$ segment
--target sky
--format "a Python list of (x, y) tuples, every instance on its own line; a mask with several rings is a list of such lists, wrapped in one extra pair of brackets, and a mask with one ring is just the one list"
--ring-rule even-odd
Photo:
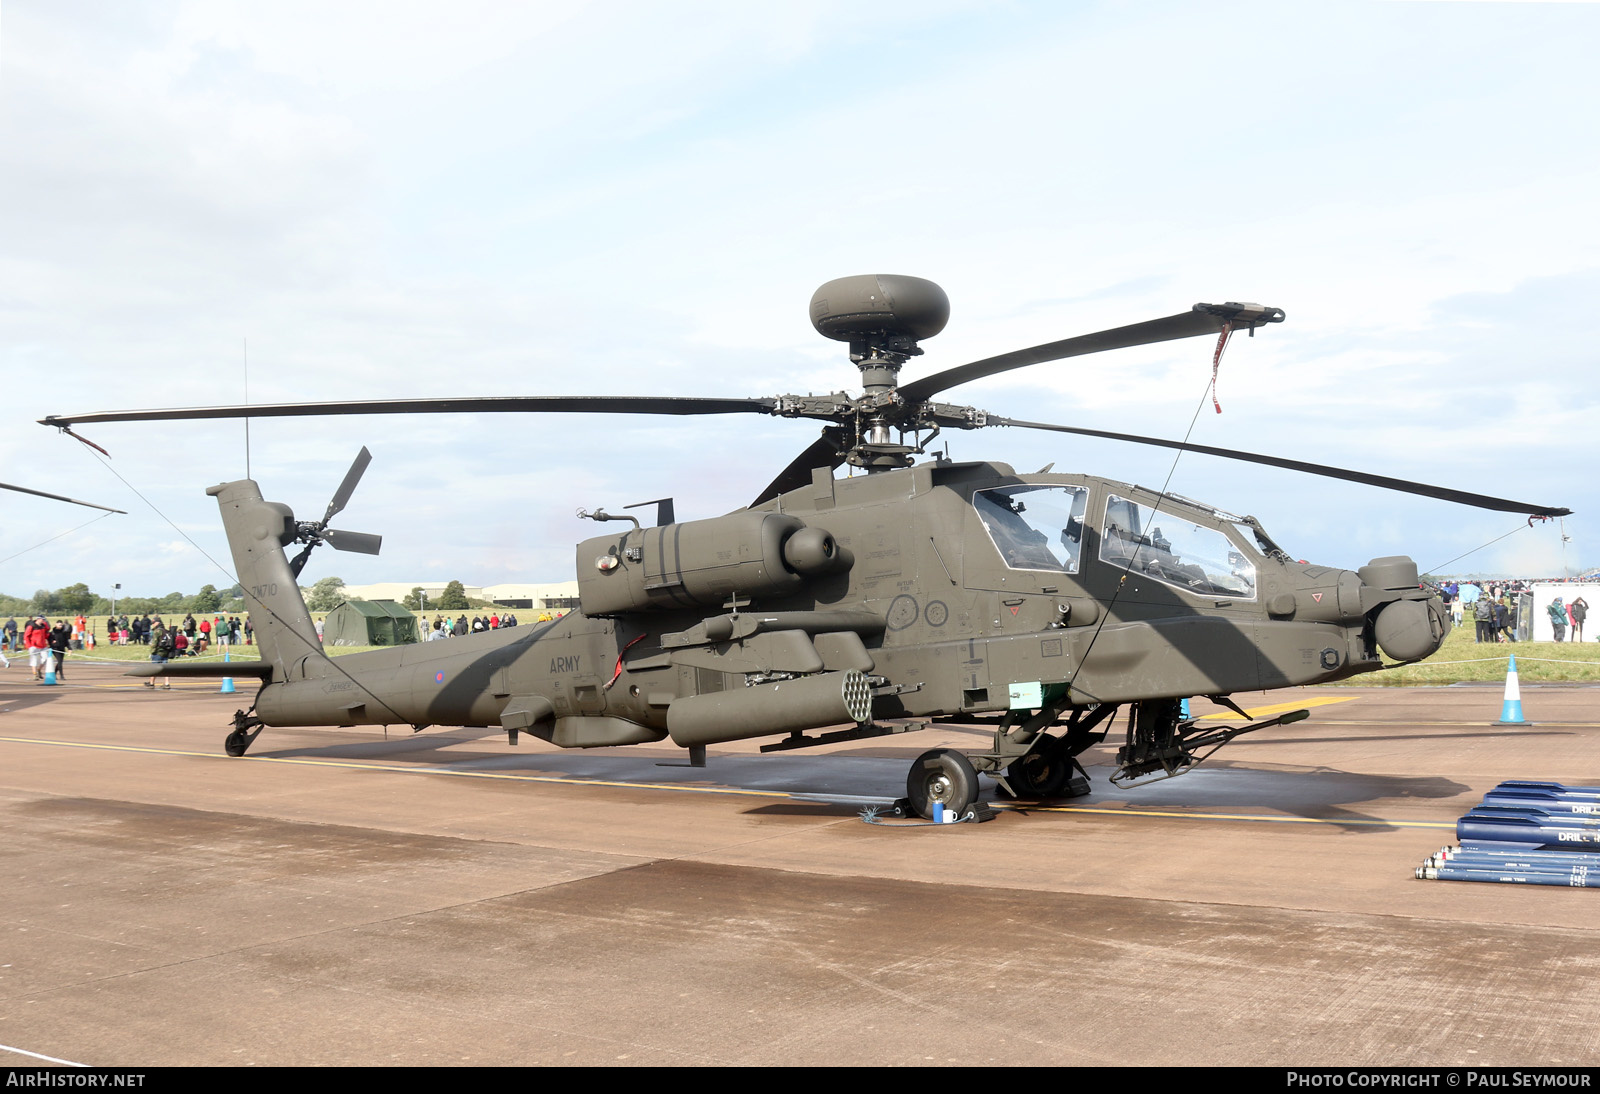
[[(6, 0), (0, 17), (0, 480), (129, 510), (121, 517), (0, 492), (0, 591), (21, 596), (74, 583), (146, 597), (233, 582), (210, 484), (246, 475), (240, 422), (85, 426), (111, 460), (33, 422), (51, 413), (252, 402), (479, 395), (761, 396), (857, 388), (844, 348), (811, 330), (806, 306), (817, 285), (850, 273), (902, 273), (936, 280), (951, 297), (951, 322), (902, 373), (902, 381), (1001, 352), (1234, 299), (1283, 307), (1288, 321), (1232, 342), (1219, 370), (1219, 416), (1206, 396), (1213, 344), (1202, 338), (1041, 365), (947, 391), (941, 398), (1013, 417), (1179, 439), (1270, 453), (1576, 510), (1559, 525), (1159, 448), (1008, 429), (943, 434), (953, 457), (1096, 474), (1173, 491), (1255, 517), (1294, 556), (1353, 569), (1378, 556), (1410, 554), (1425, 571), (1543, 576), (1600, 565), (1595, 532), (1600, 195), (1600, 4), (1547, 2), (1107, 3), (576, 3)], [(267, 496), (317, 518), (362, 443), (375, 459), (337, 527), (385, 536), (379, 558), (318, 550), (301, 580), (543, 582), (571, 578), (575, 543), (597, 532), (574, 511), (675, 496), (679, 519), (711, 517), (743, 506), (817, 434), (814, 423), (747, 415), (705, 418), (450, 415), (254, 421), (248, 468)]]

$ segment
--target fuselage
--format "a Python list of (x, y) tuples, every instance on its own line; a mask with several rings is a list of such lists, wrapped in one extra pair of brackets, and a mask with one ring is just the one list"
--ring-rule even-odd
[[(664, 528), (620, 527), (577, 547), (582, 609), (549, 623), (326, 659), (306, 657), (264, 686), (256, 709), (268, 724), (504, 725), (572, 746), (637, 743), (666, 737), (672, 704), (760, 686), (782, 707), (783, 683), (831, 673), (867, 673), (874, 683), (873, 718), (921, 717), (1006, 710), (1064, 689), (1075, 706), (1232, 693), (1335, 681), (1380, 666), (1380, 635), (1395, 658), (1423, 656), (1443, 638), (1442, 615), (1406, 559), (1377, 559), (1359, 572), (1292, 562), (1243, 518), (1111, 480), (1071, 474), (1018, 475), (1003, 464), (934, 464), (837, 480), (826, 474), (755, 509)], [(825, 530), (849, 562), (812, 565), (791, 550), (801, 528)], [(747, 737), (795, 728), (778, 717), (768, 729), (756, 714)], [(766, 709), (750, 692), (750, 712)]]

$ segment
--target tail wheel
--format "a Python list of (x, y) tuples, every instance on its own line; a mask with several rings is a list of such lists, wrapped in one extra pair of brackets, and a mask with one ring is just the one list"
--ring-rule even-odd
[(1060, 795), (1072, 773), (1072, 762), (1060, 738), (1046, 737), (1036, 745), (1035, 749), (1012, 763), (1006, 770), (1007, 781), (1019, 798), (1041, 800), (1054, 798)]
[(947, 810), (954, 810), (958, 815), (966, 813), (976, 801), (978, 792), (978, 778), (973, 766), (964, 754), (952, 749), (935, 749), (925, 753), (912, 764), (907, 781), (907, 797), (914, 812), (925, 819), (932, 819), (934, 804), (940, 804)]
[(234, 729), (225, 737), (224, 747), (227, 754), (233, 757), (243, 756), (264, 727), (263, 721), (258, 717), (243, 710), (237, 710), (234, 719)]

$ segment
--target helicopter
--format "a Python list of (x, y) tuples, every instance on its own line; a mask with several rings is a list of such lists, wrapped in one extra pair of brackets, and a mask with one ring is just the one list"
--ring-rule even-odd
[[(224, 751), (241, 757), (265, 727), (381, 725), (499, 727), (514, 746), (523, 732), (566, 749), (673, 743), (704, 767), (709, 746), (768, 736), (763, 753), (911, 732), (949, 721), (993, 730), (986, 750), (929, 749), (909, 766), (903, 813), (974, 815), (982, 776), (1016, 799), (1051, 799), (1089, 792), (1079, 755), (1104, 739), (1125, 706), (1125, 734), (1111, 779), (1119, 787), (1181, 774), (1239, 735), (1305, 718), (1303, 710), (1252, 723), (1232, 694), (1336, 681), (1433, 654), (1450, 628), (1440, 601), (1408, 556), (1380, 557), (1353, 571), (1295, 561), (1256, 520), (1173, 494), (1081, 473), (1019, 473), (1002, 462), (953, 460), (928, 446), (944, 430), (1005, 426), (1100, 437), (1216, 455), (1509, 512), (1553, 517), (1570, 511), (1233, 449), (1005, 417), (933, 398), (954, 386), (1047, 361), (1194, 336), (1228, 337), (1284, 321), (1282, 309), (1231, 302), (1001, 354), (900, 384), (899, 371), (949, 320), (949, 298), (933, 281), (901, 275), (859, 275), (826, 282), (810, 299), (813, 328), (848, 345), (862, 393), (742, 398), (536, 396), (270, 404), (49, 416), (41, 422), (65, 431), (95, 422), (382, 413), (534, 412), (693, 415), (751, 413), (824, 422), (820, 435), (741, 510), (679, 523), (671, 499), (655, 501), (655, 524), (602, 509), (577, 515), (612, 527), (576, 545), (579, 609), (547, 623), (330, 658), (322, 650), (296, 579), (315, 546), (377, 554), (382, 537), (330, 528), (371, 460), (364, 447), (320, 520), (301, 521), (248, 478), (212, 486), (261, 650), (260, 663), (138, 665), (130, 675), (259, 677), (254, 705), (236, 713)], [(1247, 719), (1245, 726), (1213, 728), (1186, 716), (1183, 699), (1204, 695)], [(845, 464), (866, 474), (834, 477)]]

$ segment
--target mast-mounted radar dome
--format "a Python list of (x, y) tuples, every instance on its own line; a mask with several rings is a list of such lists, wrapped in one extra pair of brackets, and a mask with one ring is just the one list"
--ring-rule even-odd
[(826, 337), (849, 343), (851, 359), (861, 372), (864, 391), (870, 396), (884, 396), (896, 387), (899, 369), (907, 358), (923, 353), (917, 342), (942, 332), (949, 318), (949, 300), (942, 288), (929, 280), (903, 275), (859, 275), (827, 281), (812, 296), (810, 310), (813, 327)]
[(943, 330), (949, 318), (949, 300), (943, 289), (932, 281), (904, 275), (857, 275), (828, 281), (813, 293), (810, 305), (811, 321), (818, 332), (832, 339), (850, 342), (864, 341), (876, 343), (879, 339), (904, 338), (914, 341), (934, 336)]

